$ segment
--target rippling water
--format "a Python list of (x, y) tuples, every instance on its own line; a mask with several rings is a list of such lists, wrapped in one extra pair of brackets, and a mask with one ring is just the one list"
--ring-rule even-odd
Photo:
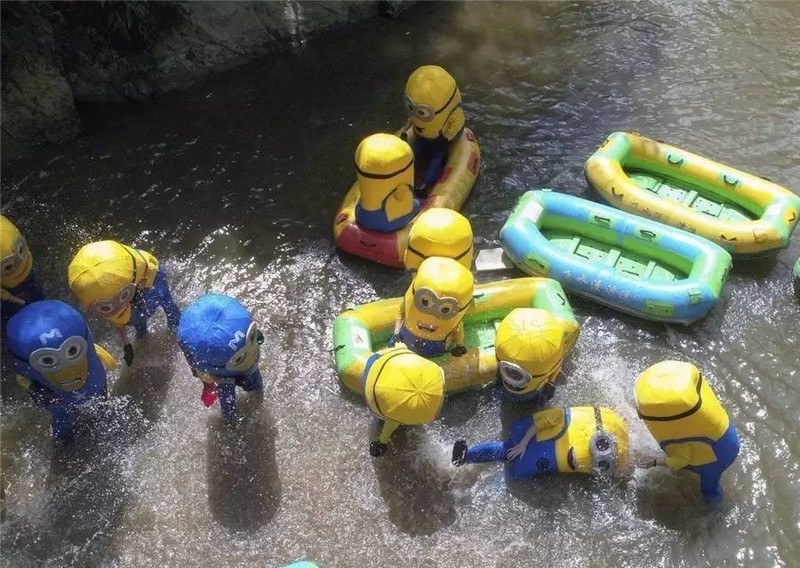
[[(484, 157), (481, 178), (465, 208), (475, 227), (479, 248), (497, 245), (497, 233), (518, 196), (528, 188), (549, 187), (595, 199), (582, 177), (582, 163), (610, 130), (636, 130), (797, 188), (800, 182), (800, 5), (794, 3), (700, 3), (660, 1), (637, 3), (438, 4), (417, 6), (397, 22), (380, 22), (324, 38), (177, 94), (140, 106), (98, 105), (82, 109), (87, 133), (73, 144), (43, 150), (3, 171), (3, 209), (23, 228), (52, 295), (66, 298), (65, 268), (72, 254), (89, 239), (117, 238), (151, 251), (166, 264), (175, 294), (183, 306), (208, 289), (235, 295), (253, 310), (269, 338), (262, 368), (269, 383), (263, 399), (243, 396), (244, 423), (232, 431), (198, 401), (200, 389), (163, 324), (139, 350), (134, 368), (112, 377), (113, 398), (94, 409), (103, 428), (84, 427), (81, 442), (69, 452), (52, 450), (47, 414), (29, 405), (4, 366), (2, 450), (6, 517), (2, 525), (2, 560), (7, 565), (151, 566), (155, 565), (272, 566), (307, 556), (326, 566), (764, 566), (800, 565), (800, 438), (797, 424), (799, 307), (791, 295), (790, 266), (800, 253), (798, 239), (774, 261), (737, 264), (719, 306), (704, 321), (685, 329), (635, 320), (573, 297), (582, 332), (554, 404), (604, 404), (616, 408), (630, 423), (633, 461), (655, 455), (657, 448), (633, 410), (632, 380), (649, 364), (665, 358), (685, 358), (700, 364), (736, 424), (743, 444), (739, 459), (722, 479), (727, 501), (721, 512), (706, 513), (687, 478), (661, 470), (633, 472), (610, 486), (585, 478), (548, 478), (507, 486), (500, 466), (449, 467), (452, 440), (497, 438), (526, 408), (501, 404), (488, 392), (451, 398), (436, 424), (400, 433), (385, 459), (370, 459), (366, 448), (376, 426), (360, 402), (340, 389), (333, 369), (331, 321), (345, 306), (403, 292), (401, 273), (337, 254), (330, 235), (333, 214), (353, 178), (352, 155), (359, 140), (370, 132), (395, 129), (404, 119), (400, 102), (406, 76), (418, 65), (438, 61), (459, 78), (469, 124), (479, 137)], [(114, 343), (108, 327), (92, 324), (101, 343)]]

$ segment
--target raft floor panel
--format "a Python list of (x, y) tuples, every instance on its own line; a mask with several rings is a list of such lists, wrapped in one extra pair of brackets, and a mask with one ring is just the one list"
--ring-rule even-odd
[(699, 187), (683, 182), (657, 175), (651, 172), (630, 171), (625, 172), (635, 184), (641, 188), (655, 194), (664, 199), (683, 204), (700, 213), (725, 221), (742, 221), (747, 222), (755, 220), (757, 216), (734, 204), (728, 202), (716, 195)]
[(673, 267), (639, 254), (580, 235), (564, 232), (544, 229), (543, 235), (555, 246), (575, 256), (589, 261), (593, 263), (606, 265), (617, 272), (641, 279), (659, 282), (670, 282), (684, 279), (688, 276)]

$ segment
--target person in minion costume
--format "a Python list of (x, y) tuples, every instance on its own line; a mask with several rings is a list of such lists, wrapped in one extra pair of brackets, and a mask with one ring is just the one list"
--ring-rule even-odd
[(367, 137), (359, 145), (355, 154), (355, 162), (360, 195), (355, 211), (356, 222), (365, 229), (381, 232), (393, 232), (405, 227), (420, 209), (420, 202), (414, 198), (413, 190), (414, 180), (414, 157), (410, 146), (403, 140), (391, 134), (379, 133)]
[(26, 241), (18, 229), (7, 217), (0, 215), (0, 255), (2, 259), (0, 267), (0, 282), (2, 321), (5, 322), (19, 311), (26, 303), (42, 300), (43, 296), (33, 269), (33, 258)]
[(663, 361), (648, 368), (638, 377), (635, 386), (635, 395), (638, 414), (665, 453), (666, 458), (654, 461), (653, 465), (666, 465), (673, 469), (685, 469), (699, 476), (701, 493), (705, 501), (710, 504), (722, 503), (723, 491), (720, 485), (721, 475), (735, 460), (739, 452), (740, 444), (735, 428), (710, 387), (696, 366), (690, 363), (675, 361)]
[(444, 399), (445, 380), (443, 370), (435, 363), (417, 355), (404, 346), (397, 346), (373, 355), (368, 359), (362, 375), (362, 382), (368, 407), (375, 416), (382, 420), (383, 424), (378, 439), (370, 442), (370, 456), (379, 457), (385, 453), (391, 436), (399, 426), (420, 425), (432, 422), (440, 412)]
[(420, 214), (413, 224), (409, 232), (408, 244), (404, 258), (405, 267), (409, 270), (416, 271), (424, 260), (433, 257), (440, 257), (451, 258), (461, 263), (467, 270), (471, 270), (474, 252), (473, 245), (473, 232), (470, 222), (461, 214), (453, 210), (445, 208), (430, 208)]
[(549, 408), (524, 417), (513, 424), (510, 437), (504, 441), (485, 442), (469, 447), (464, 440), (457, 440), (453, 448), (452, 461), (453, 465), (499, 461), (507, 461), (507, 476), (513, 480), (528, 478), (548, 473), (582, 473), (598, 475), (612, 475), (621, 469), (627, 460), (628, 434), (626, 424), (618, 414), (608, 408), (586, 407)]
[(258, 367), (261, 346), (265, 340), (263, 334), (258, 328), (249, 311), (234, 298), (219, 294), (205, 294), (183, 311), (178, 329), (178, 342), (193, 372), (204, 383), (201, 399), (208, 408), (218, 399), (223, 417), (232, 418), (236, 412), (236, 386), (246, 391), (262, 390), (264, 381)]
[(413, 152), (417, 162), (419, 183), (417, 189), (424, 196), (428, 190), (434, 186), (442, 173), (449, 153), (449, 145), (461, 135), (465, 126), (465, 116), (463, 111), (461, 95), (455, 80), (442, 66), (427, 65), (418, 68), (410, 76), (405, 87), (405, 105), (409, 123), (414, 133)]
[(542, 403), (552, 398), (555, 390), (555, 383), (561, 370), (566, 350), (565, 332), (563, 327), (548, 311), (532, 308), (517, 308), (508, 314), (501, 322), (496, 331), (495, 349), (498, 377), (504, 396), (515, 401), (530, 401)]
[(28, 391), (37, 404), (46, 408), (52, 415), (52, 431), (55, 439), (63, 440), (69, 437), (80, 406), (97, 397), (105, 397), (107, 392), (106, 369), (115, 370), (117, 361), (101, 346), (94, 344), (91, 333), (82, 315), (75, 309), (63, 302), (55, 300), (45, 300), (28, 304), (9, 320), (7, 330), (7, 343), (18, 384)]
[(68, 279), (70, 287), (86, 310), (92, 315), (106, 320), (114, 326), (123, 340), (125, 364), (131, 365), (134, 357), (133, 348), (126, 334), (126, 326), (134, 327), (138, 338), (146, 336), (148, 332), (147, 323), (159, 306), (164, 310), (170, 330), (177, 329), (181, 313), (170, 292), (165, 273), (156, 258), (148, 252), (130, 247), (115, 241), (107, 240), (88, 244), (80, 249), (68, 267)]
[(459, 262), (450, 258), (432, 257), (423, 261), (404, 297), (401, 307), (400, 317), (395, 324), (395, 332), (390, 341), (391, 346), (401, 341), (413, 352), (426, 357), (436, 357), (448, 351), (453, 355), (460, 356), (467, 352), (464, 346), (463, 319), (467, 309), (472, 305), (474, 286), (473, 274)]

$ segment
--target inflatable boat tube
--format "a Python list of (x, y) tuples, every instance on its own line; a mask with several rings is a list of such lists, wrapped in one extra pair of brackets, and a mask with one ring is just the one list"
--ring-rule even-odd
[[(357, 181), (347, 193), (335, 217), (333, 230), (336, 243), (344, 251), (391, 267), (403, 267), (410, 229), (419, 214), (400, 230), (394, 232), (384, 233), (365, 229), (356, 224), (355, 209), (360, 197), (359, 187)], [(480, 151), (475, 135), (466, 127), (460, 137), (451, 143), (448, 159), (439, 180), (431, 189), (427, 198), (422, 200), (420, 213), (431, 207), (441, 207), (459, 211), (473, 188), (478, 175), (480, 163)], [(413, 131), (409, 130), (405, 134), (409, 144), (413, 144)]]
[(612, 205), (634, 214), (641, 215), (704, 237), (721, 246), (734, 255), (762, 255), (776, 252), (786, 246), (800, 214), (800, 198), (789, 190), (763, 178), (743, 172), (661, 142), (630, 133), (614, 132), (585, 163), (585, 175), (590, 184)]
[(731, 257), (725, 250), (706, 240), (671, 227), (573, 196), (547, 190), (526, 192), (500, 232), (500, 239), (506, 253), (518, 267), (526, 273), (556, 278), (566, 289), (621, 311), (652, 320), (687, 324), (704, 316), (717, 303), (731, 265)]
[[(444, 369), (447, 394), (482, 387), (495, 382), (497, 363), (494, 349), (496, 329), (502, 319), (515, 308), (532, 307), (547, 310), (563, 325), (567, 350), (571, 349), (578, 337), (578, 325), (564, 291), (559, 283), (552, 279), (527, 277), (477, 285), (474, 294), (474, 308), (463, 317), (466, 353), (458, 358), (448, 353), (432, 359)], [(402, 297), (381, 300), (348, 309), (334, 320), (333, 337), (337, 375), (345, 387), (363, 395), (361, 376), (368, 358), (376, 351), (384, 347), (392, 334), (395, 321), (400, 314)]]

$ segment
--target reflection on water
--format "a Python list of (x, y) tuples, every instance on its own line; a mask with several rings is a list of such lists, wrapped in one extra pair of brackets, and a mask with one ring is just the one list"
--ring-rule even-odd
[[(3, 556), (10, 564), (273, 566), (311, 557), (324, 566), (521, 566), (535, 562), (549, 565), (790, 566), (800, 557), (798, 437), (796, 423), (800, 309), (791, 294), (790, 267), (800, 253), (797, 240), (773, 262), (737, 263), (720, 304), (706, 319), (686, 329), (646, 323), (572, 297), (582, 331), (553, 404), (604, 404), (618, 410), (630, 426), (632, 462), (653, 458), (658, 449), (634, 411), (632, 385), (636, 375), (656, 360), (681, 357), (698, 363), (737, 426), (742, 443), (739, 459), (723, 478), (727, 503), (721, 512), (707, 513), (684, 478), (661, 470), (637, 471), (608, 486), (585, 478), (550, 477), (508, 485), (499, 464), (450, 468), (452, 441), (499, 439), (526, 408), (505, 405), (489, 392), (452, 398), (435, 424), (401, 433), (385, 458), (376, 462), (366, 452), (374, 423), (360, 401), (341, 392), (333, 368), (330, 325), (345, 306), (403, 292), (401, 273), (337, 254), (330, 236), (333, 214), (353, 178), (352, 155), (361, 137), (402, 123), (401, 94), (407, 75), (418, 65), (437, 61), (458, 76), (469, 122), (482, 145), (482, 176), (464, 211), (473, 222), (478, 248), (497, 246), (497, 232), (522, 191), (546, 186), (597, 200), (583, 179), (582, 163), (611, 130), (636, 130), (797, 188), (800, 171), (800, 49), (796, 40), (800, 8), (794, 3), (711, 4), (653, 0), (637, 3), (423, 3), (396, 22), (376, 22), (313, 42), (297, 54), (271, 58), (188, 90), (139, 106), (97, 105), (83, 109), (87, 133), (69, 146), (47, 149), (3, 171), (3, 209), (23, 227), (50, 294), (68, 299), (64, 270), (75, 251), (90, 239), (116, 238), (152, 252), (166, 264), (175, 296), (183, 307), (208, 290), (236, 295), (253, 313), (268, 337), (262, 365), (266, 385), (263, 404), (244, 396), (245, 418), (232, 429), (220, 423), (218, 408), (204, 409), (197, 384), (160, 317), (131, 370), (112, 374), (111, 417), (97, 417), (97, 431), (73, 452), (51, 450), (47, 417), (21, 397), (4, 365), (3, 382), (2, 466), (5, 501)], [(108, 326), (92, 323), (96, 339), (121, 351)]]

